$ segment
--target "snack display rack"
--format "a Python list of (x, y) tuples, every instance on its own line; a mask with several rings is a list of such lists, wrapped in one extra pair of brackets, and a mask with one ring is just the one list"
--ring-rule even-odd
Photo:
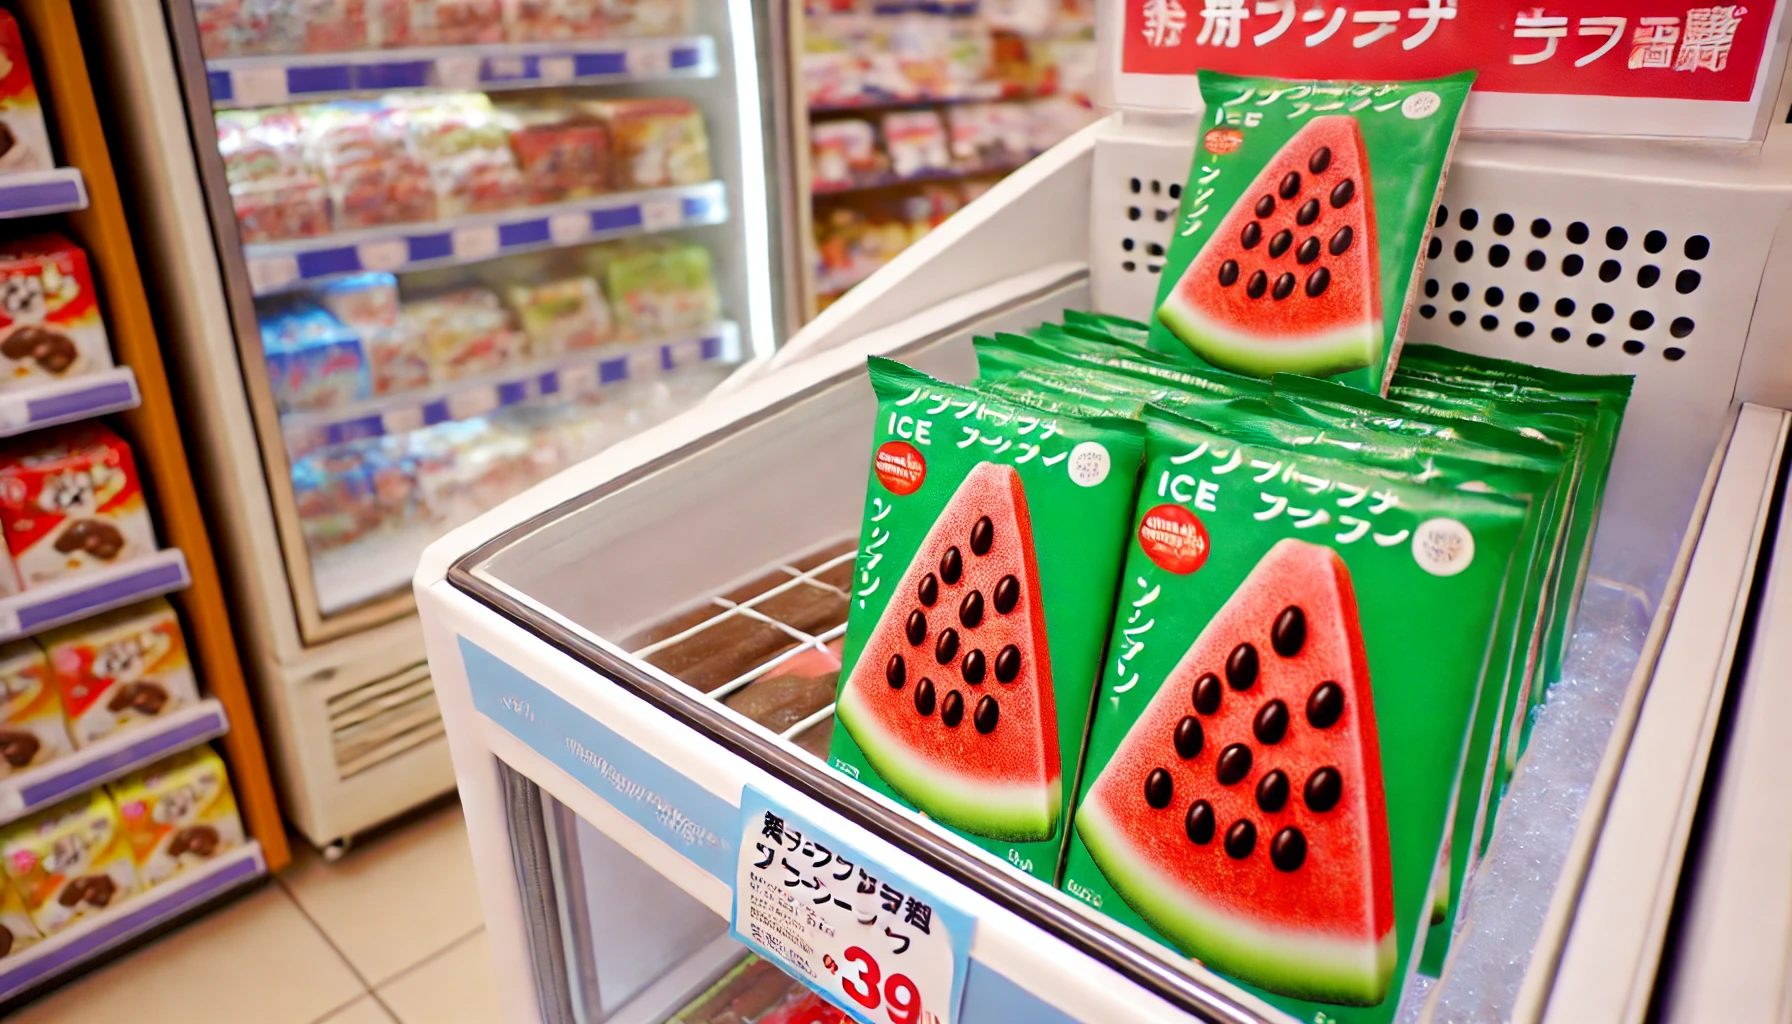
[(141, 893), (0, 961), (0, 1005), (10, 1005), (105, 957), (252, 885), (289, 859), (287, 843), (195, 482), (189, 468), (155, 324), (148, 304), (74, 14), (66, 0), (26, 0), (10, 8), (34, 45), (33, 64), (60, 167), (0, 179), (0, 217), (21, 219), (64, 214), (53, 221), (15, 221), (17, 231), (66, 230), (87, 252), (117, 367), (9, 390), (0, 401), (0, 436), (15, 437), (53, 426), (107, 416), (128, 439), (143, 477), (163, 549), (107, 568), (69, 575), (0, 599), (0, 635), (11, 641), (166, 593), (177, 606), (206, 697), (196, 702), (0, 780), (0, 822), (10, 823), (174, 755), (217, 739), (250, 836), (243, 845), (159, 888)]
[[(656, 1020), (697, 1000), (743, 952), (728, 937), (761, 807), (774, 806), (974, 921), (955, 1020), (1280, 1022), (1293, 1019), (1201, 965), (1177, 957), (829, 769), (813, 752), (829, 708), (774, 729), (737, 710), (731, 695), (833, 635), (813, 628), (700, 686), (677, 681), (653, 644), (714, 615), (786, 622), (750, 596), (775, 571), (779, 589), (800, 588), (854, 547), (874, 404), (864, 358), (884, 354), (951, 381), (976, 372), (969, 339), (1087, 309), (1144, 319), (1157, 293), (1162, 263), (1138, 256), (1168, 246), (1199, 133), (1188, 113), (1116, 113), (1014, 173), (822, 314), (767, 363), (745, 369), (722, 395), (623, 448), (599, 455), (447, 537), (428, 551), (415, 581), (510, 1020)], [(1764, 1019), (1781, 1006), (1784, 953), (1792, 939), (1792, 894), (1783, 886), (1792, 822), (1768, 805), (1786, 781), (1785, 702), (1771, 672), (1784, 661), (1782, 524), (1792, 370), (1784, 355), (1786, 251), (1776, 241), (1792, 212), (1785, 39), (1770, 37), (1759, 102), (1766, 133), (1743, 146), (1473, 135), (1458, 142), (1411, 340), (1581, 372), (1635, 375), (1595, 549), (1560, 712), (1540, 718), (1441, 979), (1402, 978), (1400, 1020), (1598, 1022)], [(1573, 302), (1541, 331), (1517, 328), (1502, 295), (1532, 288)], [(1607, 340), (1598, 303), (1651, 312)], [(1118, 33), (1105, 44), (1118, 69)]]
[[(143, 236), (151, 239), (150, 286), (175, 329), (196, 459), (207, 478), (237, 601), (290, 820), (309, 840), (335, 854), (355, 835), (454, 786), (407, 581), (428, 541), (558, 468), (695, 402), (736, 363), (773, 352), (789, 308), (778, 167), (784, 115), (772, 100), (780, 79), (762, 53), (779, 38), (773, 11), (752, 3), (458, 4), (438, 17), (431, 3), (342, 4), (331, 21), (303, 2), (224, 6), (168, 0), (98, 7), (92, 37), (108, 58), (107, 93), (117, 102)], [(304, 330), (337, 317), (368, 383), (334, 389), (327, 375), (343, 371)], [(380, 324), (355, 323), (327, 297), (338, 284), (386, 281)], [(592, 329), (547, 339), (543, 329), (567, 326), (568, 283)]]

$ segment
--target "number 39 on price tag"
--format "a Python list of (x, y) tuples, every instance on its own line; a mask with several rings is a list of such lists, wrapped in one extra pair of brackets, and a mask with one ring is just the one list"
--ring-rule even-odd
[(862, 1024), (957, 1024), (974, 922), (966, 913), (942, 903), (934, 894), (878, 863), (749, 786), (742, 792), (742, 838), (736, 878), (732, 934), (828, 998)]

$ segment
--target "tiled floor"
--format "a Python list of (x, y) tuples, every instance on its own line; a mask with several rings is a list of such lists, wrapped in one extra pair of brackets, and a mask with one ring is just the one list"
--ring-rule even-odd
[(295, 840), (295, 862), (271, 884), (9, 1017), (13, 1024), (71, 1024), (94, 1021), (129, 1021), (133, 1024), (191, 1024), (195, 1021), (250, 1021), (273, 1024), (499, 1024), (493, 975), (459, 806), (451, 806), (353, 849), (340, 863), (326, 864), (303, 842)]

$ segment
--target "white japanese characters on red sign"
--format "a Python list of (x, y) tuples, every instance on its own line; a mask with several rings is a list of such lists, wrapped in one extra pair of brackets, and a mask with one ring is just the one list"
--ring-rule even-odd
[(927, 890), (860, 853), (749, 786), (742, 794), (742, 832), (731, 930), (737, 938), (803, 981), (863, 1024), (957, 1024), (973, 921)]

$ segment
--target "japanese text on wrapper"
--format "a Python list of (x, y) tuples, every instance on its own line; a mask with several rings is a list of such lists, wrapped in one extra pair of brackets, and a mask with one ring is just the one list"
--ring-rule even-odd
[[(762, 913), (781, 902), (787, 912), (801, 908), (800, 923), (833, 936), (824, 916), (809, 908), (834, 907), (852, 915), (855, 923), (881, 933), (888, 942), (882, 953), (896, 958), (908, 952), (918, 935), (931, 935), (933, 909), (927, 902), (897, 889), (789, 825), (778, 814), (765, 812), (753, 868), (768, 872), (784, 892), (754, 900), (751, 938), (772, 948), (797, 943), (799, 955), (813, 956), (813, 952), (801, 938), (801, 928), (788, 929), (771, 922), (768, 934), (761, 935), (762, 920), (777, 922), (779, 915)], [(815, 972), (834, 972), (825, 962)], [(780, 954), (791, 955), (791, 950), (779, 949)]]
[[(1315, 539), (1334, 546), (1350, 546), (1367, 538), (1379, 548), (1405, 544), (1412, 536), (1410, 528), (1377, 528), (1377, 517), (1400, 507), (1398, 497), (1391, 489), (1340, 481), (1306, 472), (1299, 460), (1248, 455), (1242, 445), (1218, 446), (1204, 441), (1191, 450), (1170, 459), (1173, 468), (1163, 469), (1149, 486), (1155, 489), (1157, 497), (1213, 513), (1224, 490), (1239, 488), (1257, 491), (1253, 519), (1263, 523), (1287, 516), (1294, 530), (1315, 532)], [(1127, 620), (1112, 653), (1119, 682), (1111, 689), (1115, 695), (1131, 691), (1141, 679), (1130, 665), (1146, 648), (1146, 636), (1156, 624), (1151, 608), (1161, 596), (1161, 587), (1141, 575), (1128, 590), (1133, 595), (1121, 609)]]
[[(1411, 0), (1407, 3), (1303, 4), (1293, 0), (1198, 0), (1146, 0), (1133, 0), (1140, 4), (1139, 29), (1148, 47), (1175, 48), (1192, 32), (1195, 46), (1234, 49), (1296, 44), (1304, 48), (1348, 45), (1354, 49), (1394, 45), (1411, 52), (1435, 38), (1442, 25), (1457, 19), (1457, 0)], [(1621, 60), (1627, 42), (1629, 70), (1660, 69), (1687, 72), (1724, 70), (1747, 6), (1729, 5), (1689, 9), (1679, 16), (1593, 16), (1571, 17), (1550, 13), (1548, 7), (1521, 8), (1513, 22), (1510, 63), (1521, 66), (1544, 63), (1571, 47), (1574, 68), (1584, 68), (1617, 51)]]

